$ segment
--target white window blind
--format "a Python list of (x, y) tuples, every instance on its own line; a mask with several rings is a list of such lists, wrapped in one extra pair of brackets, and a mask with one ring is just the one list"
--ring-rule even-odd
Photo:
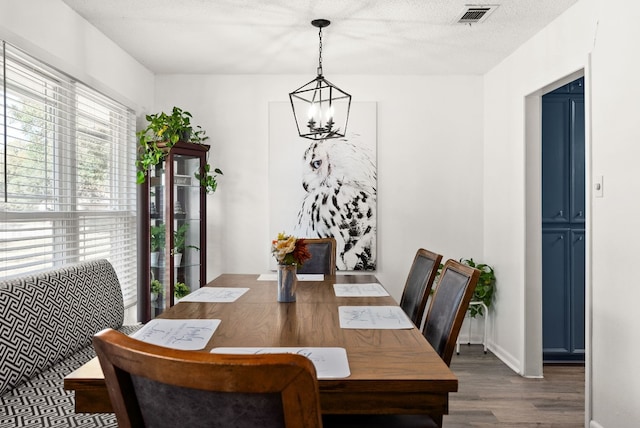
[(0, 77), (0, 280), (104, 257), (114, 266), (122, 287), (126, 307), (136, 304), (136, 252), (135, 117), (131, 111), (92, 89), (49, 67), (7, 43), (3, 43)]

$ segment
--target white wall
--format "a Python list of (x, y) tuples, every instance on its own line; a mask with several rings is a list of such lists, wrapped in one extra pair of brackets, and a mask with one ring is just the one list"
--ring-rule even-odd
[[(525, 320), (530, 311), (538, 313), (539, 326), (527, 334), (541, 336), (541, 321), (540, 300), (535, 301), (525, 294), (528, 286), (541, 290), (540, 285), (527, 280), (525, 267), (535, 255), (525, 253), (533, 243), (527, 241), (526, 219), (537, 217), (537, 206), (527, 199), (526, 176), (527, 168), (540, 168), (525, 156), (525, 97), (554, 82), (585, 67), (592, 44), (595, 22), (591, 16), (590, 0), (582, 0), (530, 40), (485, 76), (484, 112), (485, 116), (485, 175), (484, 179), (485, 199), (485, 257), (493, 262), (500, 282), (492, 321), (491, 348), (517, 371), (526, 375), (538, 376), (542, 368), (541, 349), (536, 349), (537, 357), (526, 353), (526, 342), (532, 336), (525, 336)], [(537, 360), (537, 369), (524, 370), (527, 358)]]
[(39, 59), (115, 99), (137, 111), (149, 108), (153, 102), (154, 75), (81, 17), (60, 0), (0, 0), (0, 38), (20, 48)]
[(639, 208), (640, 173), (635, 156), (640, 154), (640, 132), (637, 126), (640, 111), (637, 107), (640, 90), (634, 83), (640, 67), (640, 60), (635, 54), (640, 34), (636, 21), (640, 14), (640, 4), (630, 1), (581, 0), (569, 10), (485, 76), (484, 128), (485, 132), (485, 257), (495, 262), (501, 285), (497, 297), (492, 336), (493, 348), (517, 370), (523, 372), (530, 368), (526, 361), (540, 357), (541, 351), (526, 346), (530, 340), (525, 334), (541, 334), (541, 326), (526, 325), (536, 318), (529, 315), (540, 312), (539, 299), (531, 299), (531, 288), (540, 288), (527, 270), (531, 236), (528, 219), (536, 215), (528, 212), (535, 190), (527, 179), (531, 169), (540, 167), (528, 143), (537, 144), (525, 127), (526, 107), (541, 89), (581, 69), (586, 71), (587, 117), (591, 119), (591, 127), (588, 131), (588, 196), (592, 175), (605, 175), (605, 197), (588, 200), (588, 247), (587, 316), (592, 318), (587, 320), (587, 423), (593, 427), (622, 428), (640, 426), (640, 386), (636, 358), (640, 351), (640, 342), (634, 340), (639, 326), (635, 312), (635, 302), (640, 301), (640, 292), (629, 270), (636, 262), (640, 249), (640, 232), (628, 221)]
[[(439, 252), (450, 258), (469, 257), (482, 258), (482, 106), (481, 77), (353, 76), (327, 76), (331, 81), (352, 94), (354, 101), (377, 101), (378, 207), (378, 277), (396, 298), (400, 297), (409, 268), (417, 249), (423, 247)], [(309, 80), (315, 71), (311, 69), (309, 75), (299, 76), (248, 75), (244, 76), (157, 76), (156, 110), (168, 110), (175, 104), (192, 112), (195, 123), (201, 124), (211, 137), (212, 164), (221, 168), (226, 174), (220, 178), (218, 192), (208, 197), (208, 280), (223, 272), (260, 273), (269, 269), (270, 253), (268, 175), (268, 104), (272, 101), (288, 101), (288, 92)]]
[(640, 156), (639, 108), (640, 88), (636, 83), (640, 68), (640, 57), (630, 52), (637, 52), (640, 30), (637, 20), (640, 16), (640, 4), (635, 1), (609, 0), (600, 2), (598, 32), (592, 55), (592, 141), (592, 167), (594, 175), (604, 175), (604, 197), (593, 199), (593, 274), (592, 368), (593, 419), (603, 427), (640, 427), (640, 375), (637, 357), (640, 353), (640, 342), (637, 338), (640, 325), (636, 304), (640, 301), (640, 288), (633, 276), (640, 252), (640, 231), (635, 224), (635, 214), (640, 210), (640, 171), (637, 160)]

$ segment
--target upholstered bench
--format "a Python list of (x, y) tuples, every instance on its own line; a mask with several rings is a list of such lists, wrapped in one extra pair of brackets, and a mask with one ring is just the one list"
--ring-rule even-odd
[(97, 260), (39, 274), (0, 282), (0, 427), (117, 427), (114, 414), (75, 414), (73, 393), (63, 389), (63, 380), (65, 376), (95, 356), (91, 341), (94, 334), (108, 327), (128, 333), (135, 332), (140, 326), (123, 326), (124, 310), (121, 288), (116, 274), (111, 264), (106, 260)]

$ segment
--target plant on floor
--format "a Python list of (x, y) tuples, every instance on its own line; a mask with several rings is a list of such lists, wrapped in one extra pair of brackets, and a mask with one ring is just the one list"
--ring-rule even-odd
[[(460, 262), (469, 266), (477, 269), (481, 272), (471, 301), (478, 301), (483, 302), (488, 309), (492, 303), (496, 280), (494, 269), (489, 265), (481, 263), (476, 263), (472, 258), (468, 259), (462, 258)], [(475, 318), (477, 315), (484, 316), (484, 308), (479, 305), (474, 305), (469, 307), (470, 316)]]

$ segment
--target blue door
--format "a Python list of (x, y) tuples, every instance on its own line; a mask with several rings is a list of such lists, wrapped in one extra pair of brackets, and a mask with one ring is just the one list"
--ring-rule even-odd
[(584, 240), (585, 218), (585, 200), (584, 93), (583, 77), (543, 96), (542, 101), (542, 250), (543, 358), (545, 363), (558, 362), (584, 362), (584, 322), (585, 244)]

